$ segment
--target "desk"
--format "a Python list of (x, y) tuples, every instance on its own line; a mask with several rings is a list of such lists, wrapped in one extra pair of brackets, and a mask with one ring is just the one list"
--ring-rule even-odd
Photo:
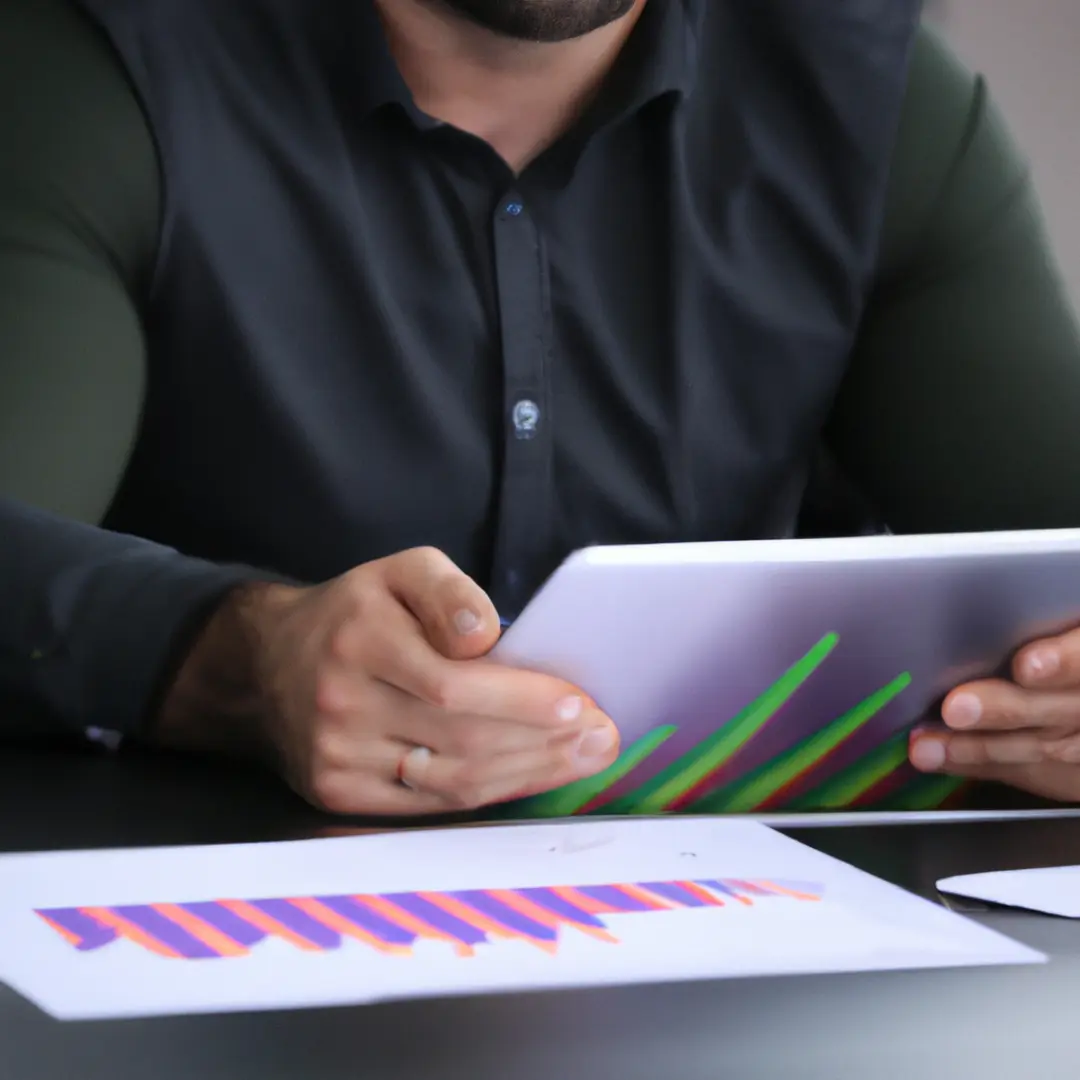
[[(316, 1011), (84, 1024), (58, 1024), (0, 987), (0, 1076), (6, 1080), (379, 1080), (722, 1080), (728, 1077), (794, 1080), (1020, 1080), (1074, 1080), (1080, 1073), (1080, 924), (1011, 912), (977, 914), (978, 919), (1052, 955), (1050, 966), (758, 980), (426, 1002)], [(200, 763), (167, 759), (5, 751), (0, 764), (0, 850), (253, 841), (323, 835), (334, 825), (263, 778)], [(799, 839), (907, 888), (932, 896), (934, 880), (948, 874), (1080, 860), (1080, 819), (1023, 822), (790, 830)]]

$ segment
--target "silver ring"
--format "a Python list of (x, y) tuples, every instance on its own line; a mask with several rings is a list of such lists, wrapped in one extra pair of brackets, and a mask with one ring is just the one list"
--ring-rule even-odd
[(422, 746), (415, 746), (402, 755), (398, 763), (396, 771), (396, 780), (399, 785), (414, 792), (418, 790), (417, 782), (409, 775), (415, 776), (418, 768), (422, 770), (426, 765), (432, 755), (430, 748)]

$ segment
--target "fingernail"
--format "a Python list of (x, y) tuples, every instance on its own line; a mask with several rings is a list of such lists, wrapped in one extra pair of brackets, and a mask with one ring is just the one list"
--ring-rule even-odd
[(470, 635), (475, 633), (481, 629), (482, 625), (482, 620), (474, 611), (467, 609), (462, 609), (455, 613), (453, 620), (456, 631), (463, 635)]
[(584, 708), (584, 702), (582, 698), (578, 696), (573, 696), (563, 699), (556, 707), (556, 713), (559, 719), (565, 722), (570, 722), (578, 719), (581, 715)]
[(1060, 669), (1060, 656), (1056, 649), (1043, 647), (1026, 655), (1023, 665), (1025, 677), (1033, 681), (1037, 681), (1049, 678), (1055, 675)]
[(939, 739), (921, 739), (914, 742), (910, 751), (910, 759), (915, 768), (925, 772), (934, 772), (940, 770), (946, 762), (946, 750), (944, 745)]
[(614, 747), (616, 742), (616, 735), (610, 728), (596, 728), (586, 733), (583, 737), (578, 746), (577, 756), (582, 759), (591, 759), (602, 758), (608, 755)]
[(973, 727), (978, 724), (983, 712), (981, 701), (974, 694), (962, 693), (952, 698), (948, 703), (943, 715), (945, 721), (950, 727), (960, 729)]

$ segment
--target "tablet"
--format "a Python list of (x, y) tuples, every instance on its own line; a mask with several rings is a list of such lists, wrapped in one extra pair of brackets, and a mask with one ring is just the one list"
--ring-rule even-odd
[(1080, 530), (600, 547), (579, 551), (567, 559), (503, 636), (493, 655), (501, 662), (558, 675), (581, 687), (613, 718), (623, 737), (621, 757), (605, 774), (503, 808), (510, 817), (542, 817), (578, 814), (753, 813), (864, 809), (907, 810), (948, 808), (964, 798), (963, 783), (951, 777), (919, 775), (907, 762), (908, 735), (917, 724), (939, 724), (941, 698), (960, 682), (1005, 671), (1019, 645), (1080, 623)]

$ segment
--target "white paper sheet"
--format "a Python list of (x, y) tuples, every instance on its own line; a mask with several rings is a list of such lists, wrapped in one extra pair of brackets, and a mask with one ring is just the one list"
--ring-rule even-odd
[(937, 882), (937, 888), (945, 893), (1037, 912), (1071, 918), (1080, 918), (1080, 866), (1065, 866), (1011, 871), (991, 872), (945, 878)]
[(1046, 957), (759, 825), (743, 821), (671, 820), (588, 822), (413, 832), (275, 844), (7, 856), (0, 859), (0, 977), (51, 1014), (68, 1019), (304, 1007), (440, 995), (780, 974), (1041, 962)]

